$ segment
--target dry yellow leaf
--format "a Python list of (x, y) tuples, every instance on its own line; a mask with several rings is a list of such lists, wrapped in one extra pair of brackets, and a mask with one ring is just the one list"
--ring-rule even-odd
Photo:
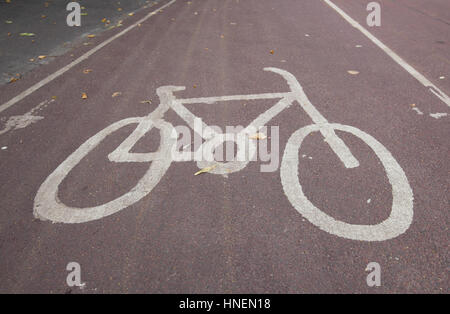
[(83, 99), (87, 99), (88, 97), (86, 93), (84, 92), (83, 91), (81, 98)]
[(347, 72), (352, 75), (356, 75), (360, 73), (358, 71), (350, 70), (348, 71)]
[(200, 174), (209, 172), (214, 169), (217, 165), (212, 165), (214, 166), (211, 166), (203, 168), (194, 174), (194, 175), (198, 175)]
[(106, 18), (104, 18), (100, 21), (104, 23), (106, 22)]
[(144, 100), (139, 102), (145, 104), (146, 103), (150, 104), (153, 102), (150, 100)]
[(94, 38), (95, 36), (96, 35), (91, 34), (86, 36), (89, 38)]
[(92, 69), (84, 69), (83, 72), (84, 74), (88, 74), (88, 73), (92, 72)]
[(274, 54), (274, 50), (270, 50), (270, 54), (274, 55), (272, 54)]
[(42, 55), (38, 56), (39, 60), (40, 58), (41, 60), (46, 58), (46, 55)]
[(123, 93), (119, 92), (114, 92), (112, 95), (112, 97), (116, 97), (121, 95)]
[(134, 13), (130, 13), (127, 15), (132, 16), (134, 15)]
[(257, 133), (248, 137), (251, 139), (260, 140), (266, 139), (268, 137), (263, 133)]

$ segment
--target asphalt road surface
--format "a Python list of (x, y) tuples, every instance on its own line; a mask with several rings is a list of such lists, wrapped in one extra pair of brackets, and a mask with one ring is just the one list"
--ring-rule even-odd
[[(173, 0), (142, 8), (123, 20), (122, 26), (96, 33), (63, 54), (23, 75), (18, 81), (0, 86), (0, 293), (388, 293), (449, 293), (448, 264), (450, 53), (450, 4), (447, 0), (381, 1), (381, 26), (369, 27), (366, 23), (368, 0), (319, 0)], [(246, 134), (251, 144), (271, 146), (271, 160), (230, 163), (171, 160), (172, 127), (193, 126), (193, 113), (207, 125), (223, 128), (261, 123), (269, 128), (266, 134)], [(69, 262), (80, 263), (82, 287), (69, 287), (66, 281)], [(380, 265), (381, 286), (368, 286), (366, 266), (373, 261)], [(183, 149), (196, 146), (194, 131)], [(261, 170), (273, 161), (274, 171)], [(173, 86), (185, 86), (174, 92)]]

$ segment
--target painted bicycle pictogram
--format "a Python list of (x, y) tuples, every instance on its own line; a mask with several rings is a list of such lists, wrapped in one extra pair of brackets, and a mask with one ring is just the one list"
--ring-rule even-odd
[[(170, 123), (164, 120), (164, 115), (170, 108), (175, 112), (192, 128), (197, 117), (184, 106), (188, 104), (210, 104), (229, 101), (267, 99), (279, 100), (271, 108), (262, 113), (240, 132), (246, 134), (251, 129), (260, 129), (281, 112), (295, 103), (299, 104), (314, 123), (300, 128), (291, 135), (285, 148), (281, 163), (280, 176), (284, 192), (295, 209), (311, 223), (330, 234), (349, 239), (367, 241), (382, 241), (396, 237), (408, 230), (413, 218), (413, 194), (404, 171), (389, 151), (372, 136), (355, 127), (329, 122), (311, 103), (297, 79), (287, 71), (272, 67), (263, 69), (283, 76), (290, 88), (289, 92), (194, 98), (177, 98), (174, 93), (186, 89), (179, 86), (163, 86), (156, 90), (161, 102), (156, 109), (147, 116), (127, 118), (113, 123), (90, 138), (61, 163), (47, 178), (40, 187), (35, 198), (34, 207), (34, 215), (40, 218), (62, 223), (81, 223), (99, 219), (118, 212), (137, 202), (150, 193), (164, 175), (174, 160), (172, 152), (177, 140), (172, 136), (174, 128)], [(364, 225), (352, 224), (337, 220), (323, 212), (308, 200), (304, 193), (298, 177), (299, 149), (305, 137), (314, 132), (320, 132), (324, 140), (347, 168), (359, 167), (359, 161), (354, 157), (349, 148), (335, 132), (335, 130), (349, 133), (357, 137), (367, 144), (376, 155), (383, 166), (392, 188), (392, 207), (388, 218), (376, 225)], [(58, 197), (58, 187), (64, 179), (77, 164), (111, 133), (131, 124), (138, 124), (134, 130), (108, 157), (109, 161), (118, 163), (127, 162), (150, 163), (146, 173), (130, 191), (104, 204), (92, 207), (78, 208), (65, 205)], [(135, 144), (153, 128), (159, 129), (161, 138), (159, 150), (151, 153), (134, 153), (130, 152)], [(207, 154), (213, 154), (213, 148), (225, 141), (236, 141), (238, 152), (244, 149), (241, 142), (235, 140), (235, 134), (220, 134), (204, 123), (205, 132), (202, 136), (207, 140), (201, 145), (208, 145)], [(212, 174), (227, 174), (239, 171), (245, 168), (249, 161), (215, 162), (216, 167), (208, 173)], [(196, 162), (199, 169), (211, 165), (211, 161), (200, 160)]]

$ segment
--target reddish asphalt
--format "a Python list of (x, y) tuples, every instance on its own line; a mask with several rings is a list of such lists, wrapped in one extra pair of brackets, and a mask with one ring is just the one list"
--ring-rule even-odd
[[(0, 186), (0, 293), (7, 293), (364, 293), (448, 293), (449, 133), (449, 115), (435, 119), (430, 114), (450, 112), (449, 107), (421, 84), (323, 1), (315, 0), (177, 0), (177, 1), (32, 94), (0, 113), (0, 129), (11, 116), (23, 115), (42, 102), (55, 99), (35, 114), (44, 118), (28, 126), (0, 135)], [(186, 90), (175, 94), (182, 98), (279, 92), (289, 91), (286, 82), (277, 74), (262, 71), (265, 66), (288, 70), (298, 79), (312, 103), (330, 122), (353, 126), (373, 136), (389, 150), (405, 173), (414, 194), (414, 218), (408, 230), (395, 238), (379, 242), (368, 242), (345, 239), (319, 229), (296, 211), (283, 192), (279, 171), (260, 173), (260, 161), (250, 162), (246, 168), (227, 177), (211, 174), (193, 175), (199, 170), (195, 162), (174, 162), (151, 193), (131, 206), (101, 219), (79, 224), (52, 223), (33, 217), (34, 199), (41, 184), (73, 152), (93, 135), (115, 122), (125, 118), (146, 116), (160, 104), (155, 89), (165, 85), (186, 86)], [(359, 161), (360, 167), (347, 170), (317, 132), (306, 138), (299, 152), (299, 177), (306, 196), (319, 208), (336, 219), (353, 224), (377, 224), (389, 216), (393, 197), (388, 179), (379, 161), (364, 142), (352, 135), (337, 131)], [(333, 0), (337, 5), (448, 95), (450, 91), (450, 4), (447, 0), (382, 1), (382, 27), (366, 27), (366, 0)], [(148, 163), (112, 163), (106, 158), (134, 129), (130, 124), (109, 136), (70, 172), (59, 188), (59, 198), (67, 205), (85, 207), (103, 204), (131, 190), (148, 169)], [(89, 40), (93, 45), (81, 45), (47, 64), (35, 69), (13, 84), (0, 86), (0, 106), (152, 11), (153, 7), (142, 10), (125, 20), (123, 28), (107, 31)], [(209, 125), (227, 126), (246, 125), (275, 102), (266, 99), (188, 106)], [(280, 127), (280, 155), (292, 133), (313, 122), (299, 106), (291, 106), (267, 124)], [(68, 288), (66, 265), (73, 261), (80, 263), (84, 288)], [(157, 151), (160, 134), (152, 130), (133, 148), (134, 152)], [(365, 268), (372, 261), (381, 265), (381, 287), (367, 287)], [(164, 116), (174, 126), (186, 124), (172, 110)], [(359, 71), (357, 75), (348, 74), (349, 70)]]

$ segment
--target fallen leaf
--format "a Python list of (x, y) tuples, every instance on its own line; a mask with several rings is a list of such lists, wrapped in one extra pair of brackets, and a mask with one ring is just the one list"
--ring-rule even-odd
[(417, 105), (415, 104), (410, 104), (411, 107), (415, 107)]
[(52, 96), (51, 98), (55, 100), (57, 99), (57, 96)]
[(209, 172), (214, 169), (217, 165), (212, 165), (214, 166), (211, 166), (203, 168), (194, 174), (195, 176), (200, 174)]
[(122, 8), (118, 8), (117, 11), (122, 11)]
[(193, 87), (194, 88), (198, 87), (194, 84)]
[(19, 80), (19, 78), (14, 77), (10, 79), (9, 83), (12, 83)]
[(10, 31), (9, 33), (8, 31), (7, 36), (11, 36), (12, 35)]
[(89, 14), (87, 13), (82, 13), (79, 15), (83, 16), (87, 16)]
[(113, 98), (121, 95), (123, 93), (119, 92), (114, 92), (112, 95)]
[(127, 15), (132, 16), (134, 15), (134, 13), (130, 13)]
[(5, 23), (7, 24), (11, 24), (14, 23), (10, 20), (6, 20)]
[(88, 98), (87, 94), (83, 92), (81, 98), (83, 99), (87, 99)]
[(83, 72), (84, 74), (88, 74), (88, 73), (92, 72), (92, 69), (84, 69)]
[(347, 72), (352, 75), (356, 75), (360, 73), (358, 71), (350, 70), (348, 71)]
[(274, 54), (274, 50), (270, 50), (270, 54), (274, 55), (272, 54)]
[(104, 18), (100, 21), (104, 23), (106, 22), (106, 18)]
[(263, 133), (257, 133), (248, 137), (251, 139), (260, 140), (266, 139), (268, 137)]
[(28, 37), (35, 36), (35, 34), (33, 33), (20, 33), (20, 36), (24, 36)]
[(31, 62), (34, 62), (35, 60), (36, 59), (32, 58), (28, 60)]
[(89, 38), (94, 38), (95, 36), (96, 35), (91, 34), (86, 36)]
[(144, 100), (139, 102), (145, 104), (146, 103), (150, 104), (153, 102), (150, 100)]
[(39, 58), (37, 59), (41, 59), (41, 60), (46, 58), (46, 55), (41, 55), (37, 57)]
[(41, 15), (41, 18), (46, 18), (46, 15)]

